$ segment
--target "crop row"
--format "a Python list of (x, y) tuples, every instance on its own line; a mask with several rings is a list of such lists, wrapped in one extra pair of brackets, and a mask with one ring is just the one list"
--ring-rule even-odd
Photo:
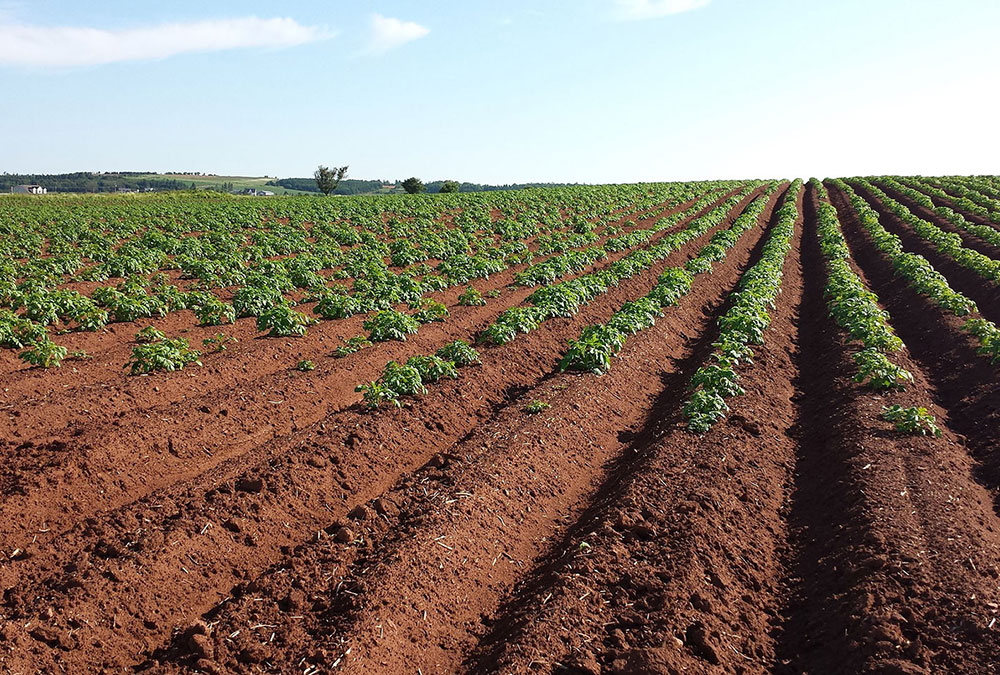
[[(860, 185), (871, 193), (890, 211), (898, 218), (912, 228), (918, 236), (928, 242), (942, 254), (977, 274), (987, 280), (1000, 282), (1000, 261), (994, 260), (979, 252), (965, 247), (960, 236), (952, 232), (947, 232), (914, 214), (903, 204), (890, 197), (873, 183), (862, 179), (855, 179), (855, 184)], [(930, 201), (926, 196), (912, 191), (925, 200)], [(903, 186), (897, 186), (904, 191), (910, 189)]]
[[(542, 321), (557, 317), (570, 318), (582, 304), (606, 291), (622, 279), (633, 276), (722, 221), (736, 205), (757, 188), (751, 186), (715, 209), (690, 223), (687, 228), (668, 236), (668, 240), (645, 250), (640, 249), (613, 264), (607, 269), (592, 273), (571, 281), (539, 289), (528, 300), (537, 303), (530, 308), (510, 308), (480, 336), (480, 341), (502, 344), (511, 340), (519, 333), (526, 333), (538, 327)], [(651, 325), (663, 306), (674, 303), (680, 294), (670, 301), (671, 293), (667, 287), (668, 279), (676, 279), (677, 288), (689, 290), (692, 273), (682, 269), (673, 277), (668, 269), (652, 293), (626, 305), (609, 321), (608, 330), (620, 331), (619, 350), (624, 343), (625, 337)], [(379, 379), (358, 386), (367, 405), (374, 409), (384, 402), (399, 404), (399, 397), (424, 393), (426, 388), (413, 386), (417, 380), (411, 370), (406, 378), (400, 378), (400, 365), (390, 361)], [(732, 227), (716, 234), (709, 245), (703, 248), (700, 260), (708, 265), (708, 270), (697, 264), (698, 271), (710, 271), (712, 261), (721, 260), (742, 233), (754, 226), (776, 186), (770, 183), (766, 194), (754, 200)], [(516, 324), (510, 319), (504, 320), (504, 316), (525, 317), (527, 312), (532, 312), (523, 323)], [(593, 295), (582, 296), (580, 289)]]
[[(312, 242), (306, 242), (305, 229), (295, 230), (270, 219), (273, 230), (249, 232), (250, 247), (240, 248), (240, 235), (218, 230), (177, 241), (197, 242), (199, 257), (189, 249), (178, 250), (161, 230), (148, 230), (139, 237), (122, 243), (117, 250), (118, 259), (139, 261), (136, 265), (115, 272), (131, 275), (117, 286), (98, 287), (88, 297), (75, 290), (53, 288), (62, 274), (73, 272), (73, 265), (64, 258), (62, 268), (5, 265), (0, 271), (0, 304), (9, 308), (0, 310), (0, 346), (29, 349), (22, 357), (36, 365), (58, 365), (66, 350), (51, 343), (46, 327), (52, 325), (95, 331), (109, 322), (161, 317), (172, 311), (192, 309), (201, 325), (223, 325), (241, 317), (256, 317), (260, 329), (279, 336), (300, 335), (311, 321), (291, 308), (297, 303), (284, 296), (298, 289), (306, 292), (305, 299), (317, 301), (315, 312), (323, 318), (344, 318), (356, 313), (385, 309), (404, 302), (416, 307), (425, 301), (423, 294), (505, 270), (510, 263), (530, 260), (531, 255), (523, 241), (496, 242), (468, 236), (483, 224), (479, 218), (442, 231), (437, 223), (424, 221), (415, 240), (423, 242), (418, 258), (433, 255), (445, 258), (434, 271), (424, 263), (416, 263), (400, 274), (393, 273), (385, 263), (386, 256), (399, 262), (415, 260), (415, 249), (410, 239), (383, 243), (371, 232), (354, 230), (339, 223), (329, 226), (320, 222), (311, 229)], [(643, 189), (632, 203), (623, 205), (625, 217), (661, 203), (665, 195), (687, 200), (705, 190), (703, 185), (674, 184)], [(193, 290), (182, 291), (161, 271), (147, 279), (142, 275), (156, 268), (177, 269), (198, 279)], [(622, 213), (620, 195), (606, 190), (609, 200), (598, 209), (599, 226)], [(225, 302), (209, 290), (215, 284), (240, 282), (231, 304)], [(576, 235), (593, 235), (594, 222), (572, 215)], [(339, 264), (343, 266), (333, 274), (334, 284), (318, 272), (335, 268)], [(350, 291), (336, 279), (354, 277)], [(534, 229), (518, 230), (517, 236), (539, 232), (537, 224)], [(551, 234), (548, 247), (559, 248), (555, 241), (559, 232)], [(41, 259), (49, 264), (60, 257), (52, 254)], [(60, 249), (57, 243), (48, 240), (49, 252)], [(291, 255), (279, 260), (266, 259), (266, 255)], [(200, 260), (198, 270), (189, 269), (192, 260)], [(576, 243), (580, 240), (568, 237), (559, 241)], [(16, 231), (7, 221), (3, 227)], [(344, 253), (343, 245), (354, 246)], [(411, 248), (400, 248), (401, 241)]]
[(820, 197), (817, 207), (817, 230), (820, 247), (828, 273), (825, 295), (830, 313), (837, 323), (852, 339), (860, 342), (863, 347), (852, 356), (859, 370), (855, 379), (877, 390), (900, 388), (913, 380), (912, 374), (890, 361), (888, 355), (900, 351), (903, 345), (901, 339), (896, 335), (888, 321), (889, 314), (879, 306), (877, 295), (869, 289), (851, 267), (849, 249), (841, 230), (836, 210), (828, 201), (825, 187), (814, 178), (810, 183)]
[(948, 207), (942, 206), (935, 206), (932, 197), (950, 199), (949, 195), (941, 189), (919, 183), (919, 189), (912, 186), (916, 181), (898, 180), (891, 178), (882, 178), (875, 181), (877, 185), (898, 191), (913, 202), (928, 209), (958, 229), (983, 240), (995, 246), (1000, 246), (1000, 231), (992, 227), (968, 221), (963, 215)]
[(718, 321), (720, 333), (709, 363), (698, 369), (692, 377), (690, 386), (693, 391), (683, 408), (689, 431), (696, 433), (705, 433), (730, 410), (725, 399), (745, 393), (739, 383), (738, 366), (752, 363), (754, 354), (751, 345), (764, 344), (764, 334), (771, 321), (769, 310), (775, 306), (775, 300), (781, 289), (785, 259), (791, 249), (798, 215), (797, 200), (802, 188), (802, 181), (797, 179), (786, 192), (782, 206), (777, 212), (778, 220), (774, 225), (763, 248), (760, 259), (741, 278), (738, 289), (731, 294), (731, 306)]
[[(906, 179), (900, 178), (899, 181), (919, 189), (929, 195), (950, 201), (958, 209), (985, 219), (1000, 225), (1000, 205), (997, 201), (997, 197), (991, 197), (984, 193), (983, 188), (971, 181), (960, 181), (945, 179)], [(1000, 192), (996, 192), (996, 196), (1000, 196)]]
[(707, 207), (717, 199), (717, 192), (713, 191), (704, 195), (684, 211), (658, 219), (653, 225), (610, 238), (604, 245), (566, 253), (532, 265), (523, 271), (516, 274), (514, 279), (516, 284), (528, 287), (551, 283), (564, 276), (578, 272), (600, 260), (606, 259), (610, 253), (626, 250), (642, 245), (658, 233), (672, 227)]
[(528, 333), (536, 329), (545, 321), (560, 317), (567, 318), (575, 315), (580, 306), (605, 293), (622, 280), (633, 276), (649, 268), (687, 243), (701, 236), (724, 220), (732, 209), (741, 201), (758, 189), (758, 185), (751, 185), (702, 216), (693, 220), (683, 229), (666, 235), (654, 245), (644, 249), (637, 249), (604, 269), (586, 274), (568, 281), (543, 287), (535, 291), (527, 300), (530, 306), (512, 308), (503, 312), (494, 323), (481, 334), (480, 341), (498, 345), (511, 341), (520, 333)]
[(899, 237), (887, 231), (880, 223), (878, 213), (845, 182), (839, 179), (831, 179), (831, 183), (845, 194), (858, 217), (860, 223), (872, 239), (877, 249), (889, 259), (896, 275), (906, 280), (910, 286), (919, 293), (928, 297), (939, 306), (958, 317), (968, 318), (962, 327), (979, 341), (979, 351), (993, 363), (1000, 363), (1000, 331), (994, 323), (979, 316), (976, 304), (970, 299), (951, 288), (946, 278), (942, 275), (922, 256), (904, 251), (902, 242)]
[(584, 371), (600, 375), (610, 370), (612, 360), (624, 347), (629, 337), (655, 324), (656, 318), (662, 316), (662, 309), (676, 304), (690, 292), (696, 275), (711, 272), (714, 263), (721, 262), (743, 234), (756, 226), (775, 188), (771, 186), (764, 194), (753, 201), (734, 222), (732, 226), (716, 233), (697, 255), (682, 266), (668, 267), (659, 277), (656, 285), (650, 293), (637, 300), (625, 303), (606, 323), (586, 326), (579, 337), (569, 342), (569, 347), (560, 363), (560, 369)]

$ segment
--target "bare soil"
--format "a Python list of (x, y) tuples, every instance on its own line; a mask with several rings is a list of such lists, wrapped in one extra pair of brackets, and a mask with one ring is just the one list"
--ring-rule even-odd
[[(1000, 602), (1000, 384), (958, 321), (909, 289), (872, 245), (842, 194), (830, 187), (858, 273), (877, 294), (908, 349), (896, 357), (915, 377), (907, 390), (878, 396), (853, 382), (855, 349), (826, 312), (825, 269), (816, 238), (816, 193), (806, 190), (771, 324), (725, 420), (701, 437), (686, 431), (681, 414), (690, 375), (706, 361), (741, 275), (758, 259), (786, 187), (782, 186), (753, 229), (654, 326), (631, 338), (607, 375), (561, 373), (556, 366), (568, 340), (654, 287), (659, 272), (693, 257), (711, 232), (587, 305), (572, 319), (555, 319), (503, 346), (482, 348), (483, 362), (398, 409), (363, 410), (353, 386), (377, 376), (383, 365), (477, 333), (532, 290), (510, 286), (515, 268), (475, 286), (501, 294), (484, 307), (456, 307), (458, 288), (439, 294), (453, 314), (402, 343), (384, 343), (339, 360), (329, 356), (340, 340), (360, 332), (361, 318), (320, 323), (301, 340), (259, 339), (248, 320), (226, 327), (242, 341), (202, 368), (133, 379), (121, 372), (136, 325), (113, 325), (100, 334), (71, 336), (99, 357), (53, 373), (23, 370), (3, 354), (0, 411), (0, 672), (297, 673), (603, 673), (996, 672)], [(884, 224), (977, 300), (986, 315), (996, 312), (994, 289), (930, 251), (905, 225), (883, 212)], [(940, 438), (899, 435), (878, 414), (889, 404), (929, 406), (943, 432)], [(180, 312), (157, 323), (194, 341), (213, 333)], [(318, 363), (311, 373), (292, 369), (302, 357)], [(535, 399), (550, 405), (537, 415), (524, 410)], [(752, 199), (746, 198), (720, 227), (729, 225)]]

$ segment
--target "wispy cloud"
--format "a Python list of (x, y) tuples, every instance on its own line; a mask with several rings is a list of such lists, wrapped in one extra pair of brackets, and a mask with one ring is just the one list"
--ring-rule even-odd
[(218, 51), (241, 48), (275, 48), (296, 46), (333, 36), (331, 32), (321, 27), (305, 26), (290, 18), (264, 18), (252, 17), (161, 24), (148, 27), (114, 30), (66, 26), (41, 26), (7, 22), (0, 23), (0, 65), (18, 65), (60, 67), (97, 65), (117, 62), (161, 59), (184, 53)]
[(372, 18), (372, 34), (367, 53), (378, 54), (383, 53), (425, 36), (431, 31), (427, 28), (414, 22), (403, 21), (399, 19), (375, 14)]
[(639, 20), (656, 18), (698, 9), (708, 5), (711, 0), (614, 0), (618, 10), (618, 17), (625, 20)]

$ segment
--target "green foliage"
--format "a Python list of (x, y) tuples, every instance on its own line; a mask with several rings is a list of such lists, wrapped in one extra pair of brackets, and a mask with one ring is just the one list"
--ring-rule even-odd
[(707, 258), (697, 257), (688, 261), (685, 265), (685, 270), (689, 272), (693, 275), (701, 274), (706, 272), (710, 272), (713, 266), (711, 260)]
[(274, 288), (267, 288), (254, 285), (247, 285), (238, 289), (233, 298), (233, 307), (238, 317), (255, 317), (259, 316), (275, 305), (283, 304), (283, 297), (281, 291)]
[[(848, 183), (836, 178), (830, 182), (846, 194), (862, 225), (873, 239), (877, 248), (891, 260), (895, 274), (905, 279), (914, 290), (928, 297), (945, 310), (961, 318), (978, 312), (978, 308), (972, 300), (952, 289), (945, 278), (922, 256), (904, 252), (901, 240), (882, 226), (878, 214), (864, 198), (860, 197)], [(994, 268), (992, 263), (984, 263), (979, 256), (963, 248), (955, 239), (929, 223), (918, 218), (901, 205), (869, 182), (858, 180), (857, 184), (863, 186), (885, 204), (895, 215), (936, 245), (945, 255), (949, 255), (965, 266), (975, 268), (989, 278)], [(988, 358), (993, 365), (998, 363), (998, 333), (995, 324), (974, 316), (962, 326), (979, 340), (979, 352)]]
[(437, 355), (422, 355), (412, 357), (406, 361), (406, 365), (416, 368), (419, 373), (423, 382), (436, 382), (443, 378), (456, 379), (458, 376), (455, 363), (444, 359)]
[(334, 357), (338, 358), (342, 358), (354, 353), (364, 348), (372, 345), (372, 342), (364, 336), (358, 335), (347, 340), (344, 345), (338, 346), (334, 352)]
[(135, 342), (142, 344), (150, 343), (162, 340), (166, 337), (164, 332), (151, 325), (148, 325), (136, 332), (134, 339)]
[(356, 391), (363, 393), (363, 403), (370, 409), (376, 409), (383, 403), (392, 402), (397, 408), (401, 406), (398, 395), (391, 386), (380, 381), (375, 381), (361, 384), (356, 387)]
[(296, 370), (303, 372), (308, 372), (314, 370), (316, 366), (313, 361), (304, 359), (299, 361), (296, 365)]
[(897, 431), (911, 434), (941, 436), (942, 432), (936, 424), (936, 419), (923, 407), (903, 407), (899, 405), (892, 405), (883, 408), (881, 415), (882, 419), (893, 422)]
[[(954, 291), (943, 276), (922, 256), (905, 252), (901, 240), (882, 226), (879, 220), (879, 214), (844, 181), (837, 179), (829, 181), (846, 194), (862, 225), (873, 239), (877, 248), (891, 260), (895, 273), (905, 279), (917, 292), (927, 296), (940, 306), (958, 316), (965, 316), (977, 310), (975, 303), (961, 294)], [(877, 196), (880, 191), (873, 186), (866, 184)]]
[(449, 180), (445, 180), (441, 185), (439, 189), (439, 193), (455, 193), (459, 192), (460, 185), (457, 181)]
[(523, 411), (529, 414), (537, 414), (551, 407), (549, 403), (535, 399), (524, 406)]
[(712, 391), (725, 398), (745, 394), (744, 389), (738, 384), (739, 378), (736, 372), (730, 367), (714, 364), (710, 364), (699, 368), (692, 377), (690, 385), (693, 389), (700, 387)]
[(360, 303), (355, 297), (340, 293), (331, 292), (323, 294), (314, 308), (315, 313), (325, 319), (340, 319), (347, 318), (360, 311)]
[(194, 291), (186, 294), (185, 303), (188, 309), (192, 310), (198, 319), (201, 326), (213, 326), (234, 323), (236, 316), (236, 312), (233, 306), (224, 302), (212, 293), (207, 291)]
[(417, 333), (419, 328), (419, 322), (414, 318), (395, 310), (384, 310), (377, 313), (370, 319), (363, 323), (363, 328), (369, 332), (368, 339), (372, 342), (381, 342), (390, 340), (405, 341), (407, 335)]
[(978, 352), (988, 358), (991, 364), (1000, 364), (1000, 331), (994, 323), (980, 317), (968, 320), (963, 327), (963, 329), (975, 336), (979, 342)]
[(227, 350), (229, 344), (236, 344), (238, 341), (236, 337), (228, 335), (224, 333), (218, 333), (211, 337), (203, 339), (202, 343), (205, 350), (211, 353), (219, 353)]
[(569, 341), (569, 347), (559, 364), (560, 370), (576, 370), (601, 375), (610, 370), (612, 357), (618, 353), (624, 346), (627, 336), (620, 331), (610, 326), (592, 325), (584, 328), (579, 338)]
[(487, 300), (483, 296), (481, 292), (471, 286), (467, 286), (465, 290), (458, 296), (458, 304), (464, 306), (483, 306), (487, 304)]
[(682, 413), (687, 420), (688, 429), (695, 433), (706, 433), (719, 420), (723, 418), (729, 412), (729, 408), (723, 396), (713, 390), (705, 389), (697, 389), (684, 405)]
[(165, 302), (158, 297), (149, 295), (144, 288), (121, 284), (118, 288), (106, 287), (100, 287), (92, 293), (93, 300), (98, 304), (108, 309), (111, 318), (117, 322), (132, 322), (139, 318), (160, 317), (166, 316), (168, 308)]
[(340, 182), (346, 175), (349, 167), (347, 166), (330, 168), (320, 164), (314, 174), (316, 186), (324, 195), (328, 195), (336, 189)]
[(415, 177), (411, 177), (404, 180), (401, 185), (408, 194), (416, 194), (424, 191), (425, 187), (423, 182), (419, 179)]
[(23, 348), (35, 343), (48, 340), (48, 332), (45, 326), (17, 316), (8, 309), (0, 309), (0, 346), (11, 348)]
[(148, 374), (157, 371), (174, 371), (182, 369), (189, 364), (201, 365), (199, 351), (190, 349), (188, 341), (182, 338), (165, 338), (156, 342), (140, 345), (133, 348), (132, 358), (124, 367), (130, 370), (130, 375)]
[(420, 323), (443, 322), (450, 315), (446, 305), (438, 301), (431, 299), (424, 299), (419, 305), (420, 309), (412, 315)]
[[(721, 260), (744, 232), (755, 226), (768, 200), (766, 195), (753, 201), (728, 229), (717, 232), (703, 251), (700, 263), (681, 268), (668, 268), (659, 276), (657, 286), (646, 296), (634, 302), (628, 302), (603, 326), (586, 326), (577, 340), (571, 340), (567, 351), (560, 363), (560, 370), (571, 369), (602, 374), (610, 368), (612, 357), (620, 352), (629, 336), (654, 325), (656, 318), (662, 315), (660, 309), (674, 304), (690, 291), (695, 275), (710, 271), (713, 261)], [(611, 269), (536, 291), (529, 299), (550, 318), (557, 316), (572, 316), (580, 305), (598, 294), (605, 292), (609, 286), (646, 268), (720, 222), (749, 191), (745, 191), (739, 197), (730, 199), (704, 216), (694, 219), (688, 227), (649, 250), (636, 251), (614, 264)], [(618, 238), (618, 242), (642, 240), (638, 235), (652, 231), (637, 230)], [(668, 219), (654, 227), (662, 229), (672, 225), (674, 221)], [(704, 202), (700, 201), (692, 208), (696, 211), (704, 208)], [(499, 320), (491, 329), (499, 331), (504, 328)], [(618, 246), (609, 241), (605, 248), (615, 250)], [(500, 336), (506, 337), (512, 333), (508, 330)], [(544, 271), (542, 265), (535, 270)]]
[(370, 409), (378, 408), (382, 402), (391, 402), (400, 407), (399, 397), (406, 395), (416, 395), (426, 393), (420, 371), (414, 366), (409, 364), (401, 365), (394, 361), (389, 361), (386, 365), (382, 375), (378, 380), (357, 386), (356, 391), (363, 392), (363, 400)]
[(683, 408), (689, 430), (695, 433), (705, 433), (729, 411), (726, 399), (743, 393), (735, 367), (752, 359), (753, 353), (749, 345), (763, 343), (765, 331), (770, 324), (769, 310), (775, 306), (775, 299), (780, 291), (786, 256), (791, 247), (795, 221), (798, 217), (796, 201), (803, 184), (797, 179), (787, 191), (781, 208), (777, 211), (778, 219), (763, 247), (760, 260), (743, 275), (736, 290), (731, 295), (732, 303), (729, 310), (718, 320), (720, 334), (712, 361), (698, 370), (692, 378), (691, 385), (693, 392)]
[(657, 285), (647, 296), (656, 301), (662, 308), (677, 304), (682, 297), (689, 293), (692, 286), (694, 275), (686, 269), (671, 267), (665, 270), (659, 277)]
[(444, 360), (449, 361), (460, 367), (466, 367), (480, 362), (480, 353), (463, 340), (457, 340), (443, 346), (436, 351), (436, 355)]
[(527, 333), (537, 328), (545, 316), (545, 312), (536, 307), (516, 307), (504, 311), (493, 324), (479, 336), (481, 341), (498, 345), (507, 343), (512, 340), (520, 333)]
[[(710, 183), (586, 186), (403, 199), (394, 194), (360, 199), (281, 198), (253, 200), (203, 193), (86, 197), (50, 195), (46, 200), (13, 198), (0, 202), (0, 345), (23, 350), (48, 338), (48, 325), (66, 331), (99, 330), (109, 321), (139, 321), (190, 308), (204, 325), (226, 324), (238, 317), (255, 317), (273, 335), (301, 334), (310, 322), (292, 309), (294, 288), (306, 289), (293, 300), (316, 303), (316, 316), (338, 319), (419, 302), (424, 294), (488, 278), (515, 265), (531, 265), (537, 255), (528, 242), (537, 237), (538, 258), (555, 260), (533, 270), (540, 280), (586, 273), (535, 295), (501, 332), (529, 330), (552, 318), (569, 316), (622, 280), (643, 271), (717, 224), (735, 202), (730, 198), (717, 209), (712, 205), (726, 191), (741, 190), (740, 199), (761, 183), (727, 181)], [(83, 280), (106, 282), (88, 295), (65, 289), (65, 283)], [(588, 271), (611, 251), (629, 251), (625, 258), (596, 271)], [(646, 218), (648, 211), (687, 204), (683, 211), (655, 220)], [(386, 264), (387, 259), (411, 264), (398, 274)], [(440, 308), (431, 305), (421, 318), (442, 318)], [(234, 290), (229, 306), (217, 289)], [(690, 227), (681, 221), (705, 211)], [(468, 302), (481, 302), (474, 292), (467, 293)], [(331, 277), (347, 283), (330, 286)], [(608, 236), (607, 249), (597, 244)]]
[(901, 390), (905, 388), (905, 384), (913, 381), (913, 375), (906, 370), (892, 363), (884, 354), (873, 348), (868, 348), (859, 351), (852, 356), (858, 367), (858, 371), (853, 380), (859, 383), (867, 382), (869, 387), (880, 391), (897, 389)]
[(20, 358), (35, 367), (45, 368), (54, 367), (59, 367), (62, 360), (67, 356), (67, 349), (48, 340), (43, 340), (33, 344), (19, 354)]
[(266, 311), (257, 318), (256, 324), (259, 331), (267, 330), (270, 337), (300, 337), (306, 335), (309, 319), (303, 314), (283, 304), (274, 306)]

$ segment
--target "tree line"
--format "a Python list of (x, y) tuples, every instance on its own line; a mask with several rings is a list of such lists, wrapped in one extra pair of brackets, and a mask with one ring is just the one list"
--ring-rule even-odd
[(43, 186), (50, 192), (110, 192), (120, 188), (132, 190), (143, 190), (149, 188), (160, 190), (184, 190), (190, 187), (188, 183), (174, 179), (138, 178), (144, 172), (93, 173), (89, 171), (61, 174), (16, 174), (6, 173), (0, 174), (0, 192), (9, 192), (12, 187), (25, 184), (38, 184)]
[[(40, 184), (50, 192), (70, 192), (79, 193), (112, 192), (118, 189), (138, 190), (153, 189), (159, 191), (188, 190), (197, 188), (194, 183), (177, 179), (149, 177), (152, 172), (125, 171), (109, 173), (79, 172), (60, 174), (28, 174), (0, 173), (0, 192), (5, 193), (10, 191), (12, 187), (25, 184)], [(437, 193), (446, 192), (474, 192), (521, 189), (531, 187), (562, 187), (570, 184), (560, 183), (522, 183), (494, 185), (448, 180), (437, 180), (426, 182), (414, 177), (421, 188), (415, 183), (409, 183), (415, 192)], [(405, 181), (351, 179), (344, 177), (329, 193), (336, 195), (370, 194), (381, 191), (383, 185), (394, 185), (394, 191), (403, 192)], [(266, 186), (275, 186), (293, 190), (322, 194), (315, 177), (273, 179), (266, 182)], [(202, 186), (224, 192), (232, 192), (235, 188), (234, 183), (221, 181), (218, 185)]]

